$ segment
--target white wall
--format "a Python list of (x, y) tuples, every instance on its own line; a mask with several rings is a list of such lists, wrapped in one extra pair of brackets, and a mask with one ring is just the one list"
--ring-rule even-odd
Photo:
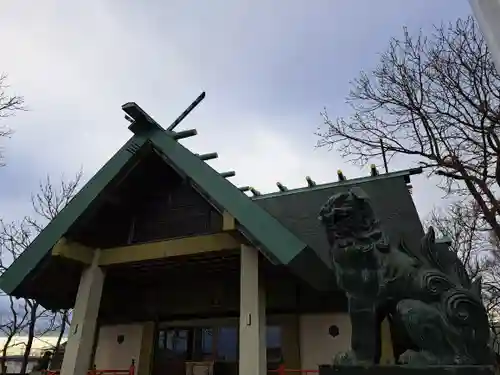
[[(135, 359), (135, 367), (137, 373), (142, 340), (143, 328), (143, 324), (133, 324), (129, 325), (104, 326), (100, 327), (99, 334), (94, 363), (97, 369), (115, 369), (122, 370), (129, 369), (132, 359)], [(124, 335), (124, 341), (120, 344), (116, 341), (119, 335)]]
[[(299, 334), (300, 340), (300, 352), (302, 369), (318, 369), (318, 365), (325, 364), (331, 364), (334, 354), (342, 351), (346, 351), (350, 349), (351, 326), (348, 313), (329, 313), (327, 314), (305, 314), (300, 316), (300, 330)], [(329, 335), (329, 326), (336, 325), (339, 329), (339, 335), (335, 338)]]
[[(316, 369), (321, 364), (330, 364), (335, 353), (350, 350), (350, 342), (351, 328), (348, 313), (328, 313), (326, 314), (305, 314), (300, 316), (299, 321), (300, 354), (302, 369)], [(132, 358), (136, 360), (136, 371), (139, 366), (139, 356), (142, 342), (143, 328), (142, 324), (104, 326), (100, 328), (98, 343), (96, 350), (95, 362), (97, 369), (128, 369)], [(340, 333), (335, 339), (329, 335), (329, 329), (330, 325), (338, 325)], [(118, 344), (117, 339), (118, 335), (124, 335), (124, 340), (123, 344)]]

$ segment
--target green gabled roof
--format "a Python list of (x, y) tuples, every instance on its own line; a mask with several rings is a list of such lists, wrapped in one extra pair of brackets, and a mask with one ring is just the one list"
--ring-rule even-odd
[(270, 252), (269, 256), (283, 264), (287, 264), (299, 253), (306, 248), (306, 244), (298, 239), (295, 235), (281, 225), (277, 220), (256, 204), (250, 198), (198, 157), (172, 138), (166, 132), (156, 130), (151, 134), (150, 139), (156, 149), (162, 153), (171, 163), (179, 169), (203, 190), (221, 207), (227, 211), (262, 245), (264, 249)]
[(318, 253), (325, 262), (330, 262), (330, 249), (324, 227), (317, 218), (319, 209), (331, 196), (348, 190), (353, 187), (360, 187), (370, 198), (372, 207), (386, 234), (394, 244), (398, 244), (402, 238), (412, 250), (419, 251), (420, 240), (424, 233), (419, 217), (408, 186), (411, 176), (423, 172), (420, 168), (391, 172), (373, 176), (342, 180), (337, 182), (290, 190), (284, 192), (265, 194), (252, 197), (253, 201), (272, 215), (283, 225)]
[(69, 203), (40, 233), (25, 250), (0, 277), (0, 287), (6, 294), (12, 294), (19, 285), (42, 260), (55, 244), (67, 231), (70, 227), (96, 198), (133, 156), (136, 151), (144, 145), (148, 139), (141, 135), (135, 135), (96, 173)]
[(56, 243), (125, 166), (135, 153), (146, 143), (152, 144), (155, 149), (162, 154), (168, 163), (186, 177), (190, 179), (221, 207), (228, 211), (241, 225), (256, 243), (261, 251), (273, 261), (286, 265), (292, 265), (297, 274), (313, 284), (322, 284), (332, 276), (330, 268), (302, 241), (262, 208), (202, 160), (176, 141), (174, 132), (163, 129), (147, 115), (143, 114), (129, 127), (135, 134), (97, 173), (82, 189), (60, 214), (40, 233), (30, 245), (3, 274), (0, 278), (0, 288), (11, 295), (21, 283), (38, 265)]

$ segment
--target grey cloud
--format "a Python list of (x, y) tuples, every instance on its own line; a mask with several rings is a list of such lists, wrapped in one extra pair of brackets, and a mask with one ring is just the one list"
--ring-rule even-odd
[[(130, 135), (119, 106), (128, 101), (136, 101), (164, 125), (173, 120), (202, 89), (207, 91), (207, 100), (182, 126), (198, 128), (200, 135), (186, 143), (196, 151), (219, 151), (222, 159), (212, 164), (219, 169), (236, 169), (238, 175), (234, 182), (271, 190), (276, 180), (291, 184), (301, 184), (305, 173), (314, 172), (316, 180), (332, 180), (340, 166), (352, 176), (363, 174), (355, 168), (346, 165), (337, 155), (314, 150), (315, 139), (312, 133), (320, 121), (319, 112), (325, 104), (334, 116), (348, 113), (343, 99), (349, 88), (348, 83), (361, 69), (369, 69), (377, 62), (377, 52), (384, 49), (390, 36), (400, 33), (402, 25), (430, 28), (432, 23), (451, 20), (469, 12), (466, 0), (450, 0), (435, 2), (387, 0), (383, 1), (360, 0), (355, 2), (322, 0), (313, 3), (296, 0), (278, 2), (241, 0), (229, 2), (221, 0), (206, 2), (184, 1), (151, 1), (147, 2), (119, 1), (80, 3), (53, 0), (28, 6), (18, 3), (7, 4), (0, 15), (0, 31), (5, 39), (1, 70), (9, 71), (12, 86), (25, 96), (31, 111), (9, 120), (18, 133), (6, 143), (9, 166), (0, 170), (0, 215), (18, 216), (26, 214), (29, 193), (36, 188), (38, 180), (48, 173), (56, 177), (62, 173), (71, 174), (83, 166), (87, 178), (110, 157)], [(433, 193), (433, 202), (438, 202), (441, 195)], [(418, 205), (433, 206), (428, 199)]]

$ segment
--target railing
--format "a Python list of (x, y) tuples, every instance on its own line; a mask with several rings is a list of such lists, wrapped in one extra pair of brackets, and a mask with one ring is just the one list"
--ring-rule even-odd
[[(132, 359), (130, 367), (127, 369), (96, 369), (95, 364), (93, 369), (88, 371), (86, 375), (135, 375), (135, 361), (136, 360)], [(40, 372), (44, 375), (60, 375), (60, 370), (46, 370)]]
[(298, 369), (286, 369), (284, 365), (280, 365), (276, 370), (269, 370), (266, 372), (279, 375), (303, 375), (318, 374), (320, 370), (312, 370), (308, 369), (304, 370)]
[[(132, 375), (131, 371), (128, 369), (94, 369), (88, 371), (87, 375)], [(48, 371), (43, 371), (42, 374), (47, 375), (60, 375), (60, 370), (46, 370)]]

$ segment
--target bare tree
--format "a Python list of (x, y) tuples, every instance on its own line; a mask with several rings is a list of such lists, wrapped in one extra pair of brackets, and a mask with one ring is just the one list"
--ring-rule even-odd
[(426, 226), (433, 226), (440, 235), (449, 238), (451, 242), (450, 249), (456, 253), (464, 264), (471, 278), (475, 278), (491, 271), (492, 264), (495, 259), (495, 249), (491, 239), (490, 231), (488, 225), (484, 221), (481, 211), (475, 201), (465, 201), (455, 202), (445, 209), (434, 209), (429, 216)]
[[(70, 180), (62, 179), (59, 185), (54, 185), (49, 177), (40, 184), (39, 191), (32, 196), (32, 204), (35, 215), (24, 218), (21, 222), (6, 223), (0, 220), (0, 272), (4, 271), (10, 263), (14, 260), (25, 250), (36, 235), (42, 230), (44, 226), (58, 214), (77, 193), (82, 176), (81, 170)], [(48, 332), (59, 331), (58, 345), (60, 345), (68, 321), (69, 311), (55, 312), (44, 309), (36, 300), (26, 299), (19, 299), (16, 304), (12, 298), (8, 297), (11, 302), (11, 308), (4, 330), (11, 334), (11, 338), (21, 333), (27, 334), (28, 339), (24, 346), (24, 358), (21, 369), (21, 373), (26, 373), (29, 356), (35, 338), (42, 336)], [(2, 350), (3, 364), (11, 339)]]
[(473, 17), (438, 27), (427, 37), (422, 32), (413, 37), (405, 28), (403, 38), (391, 40), (388, 48), (381, 56), (379, 64), (369, 73), (363, 72), (353, 82), (347, 101), (354, 113), (348, 118), (331, 119), (326, 111), (322, 114), (324, 118), (324, 126), (318, 130), (319, 141), (317, 146), (330, 146), (355, 163), (365, 163), (370, 159), (379, 159), (382, 155), (381, 142), (389, 159), (395, 155), (403, 155), (417, 161), (432, 173), (442, 176), (442, 187), (449, 193), (472, 197), (497, 239), (500, 239), (500, 203), (494, 191), (500, 186), (500, 74), (496, 70), (485, 42)]
[(54, 219), (57, 215), (73, 198), (79, 189), (83, 173), (81, 168), (72, 179), (67, 180), (63, 175), (58, 185), (53, 184), (50, 176), (47, 176), (44, 181), (39, 182), (39, 188), (37, 193), (32, 194), (31, 198), (32, 206), (34, 213), (34, 218), (29, 216), (25, 218), (26, 222), (38, 232), (40, 232), (47, 222), (49, 222)]
[(7, 374), (7, 365), (6, 361), (8, 353), (7, 354), (8, 349), (12, 347), (12, 341), (15, 336), (22, 332), (25, 327), (28, 318), (29, 312), (24, 303), (18, 303), (15, 298), (11, 296), (7, 296), (9, 303), (9, 311), (3, 311), (1, 316), (0, 329), (1, 334), (6, 338), (3, 348), (1, 348), (0, 359), (0, 370), (2, 375)]
[(69, 310), (62, 310), (59, 315), (61, 323), (59, 325), (59, 335), (57, 338), (56, 344), (54, 346), (54, 354), (51, 359), (50, 368), (53, 369), (60, 369), (60, 368), (64, 354), (63, 342), (62, 341), (67, 328), (71, 326), (71, 314)]
[[(12, 95), (8, 93), (9, 86), (7, 84), (7, 74), (0, 74), (0, 119), (12, 116), (18, 111), (25, 109), (24, 104), (24, 97), (16, 95)], [(12, 129), (1, 124), (0, 125), (0, 138), (10, 136), (12, 133)], [(0, 166), (5, 165), (1, 162), (2, 158), (1, 148), (0, 149)]]
[[(28, 337), (25, 346), (20, 372), (21, 374), (25, 374), (27, 369), (29, 358), (32, 348), (33, 342), (35, 338), (35, 332), (39, 316), (40, 311), (39, 310), (40, 305), (36, 301), (27, 299), (25, 302), (28, 307), (30, 312), (29, 321), (27, 325), (27, 335)], [(41, 314), (46, 314), (47, 312), (45, 310)]]
[[(18, 335), (24, 333), (32, 319), (28, 301), (23, 299), (17, 299), (11, 296), (1, 295), (9, 300), (9, 310), (6, 314), (2, 314), (2, 320), (5, 320), (1, 326), (2, 332), (7, 338), (5, 343), (1, 351), (1, 357), (0, 359), (2, 374), (7, 373), (6, 360), (9, 351), (13, 344), (19, 345), (11, 341)], [(22, 222), (18, 225), (12, 224), (6, 224), (0, 220), (0, 272), (4, 272), (7, 267), (19, 254), (21, 249), (28, 245), (31, 234)]]
[(62, 340), (64, 336), (66, 328), (70, 326), (70, 311), (68, 310), (64, 310), (60, 312), (60, 318), (61, 322), (59, 326), (59, 333), (58, 338), (54, 347), (54, 353), (58, 353), (61, 349)]

